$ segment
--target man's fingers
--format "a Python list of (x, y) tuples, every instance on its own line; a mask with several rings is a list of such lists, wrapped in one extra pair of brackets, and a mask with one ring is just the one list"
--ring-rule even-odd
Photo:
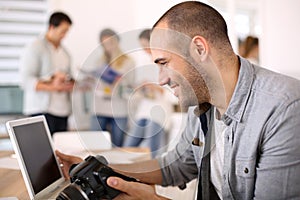
[(60, 152), (61, 151), (56, 150), (55, 153), (57, 156), (64, 160), (69, 160), (70, 158), (71, 157), (67, 155)]
[(109, 186), (121, 191), (127, 193), (129, 188), (132, 186), (128, 186), (128, 182), (127, 182), (120, 178), (116, 177), (109, 177), (107, 181), (107, 183)]
[(69, 179), (70, 177), (68, 170), (64, 169), (62, 169), (63, 174), (66, 179)]
[(128, 181), (129, 182), (117, 177), (109, 177), (107, 181), (107, 184), (111, 187), (115, 189), (119, 190), (124, 193), (128, 195), (128, 197), (124, 199), (129, 199), (127, 198), (130, 197), (133, 199), (154, 199), (152, 198), (156, 195), (153, 187), (149, 185), (141, 183)]
[(65, 162), (69, 162), (73, 164), (81, 162), (83, 160), (79, 157), (73, 156), (61, 153), (60, 151), (56, 150), (55, 153), (59, 158), (61, 161)]
[(140, 195), (139, 192), (142, 190), (144, 190), (143, 186), (147, 186), (145, 185), (140, 183), (134, 182), (129, 182), (117, 177), (109, 177), (107, 181), (107, 182), (109, 186), (121, 191), (132, 197), (139, 199)]

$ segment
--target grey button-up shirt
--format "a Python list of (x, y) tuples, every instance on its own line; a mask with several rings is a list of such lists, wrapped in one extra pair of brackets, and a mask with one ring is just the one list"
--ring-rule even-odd
[[(23, 110), (24, 114), (28, 115), (47, 112), (48, 110), (51, 94), (50, 92), (42, 91), (36, 91), (36, 85), (39, 80), (43, 80), (48, 81), (54, 73), (52, 56), (49, 44), (44, 35), (38, 38), (31, 43), (25, 48), (21, 59), (20, 68), (21, 82), (21, 86), (24, 91)], [(71, 58), (67, 50), (62, 46), (61, 47), (67, 56), (68, 63), (67, 71), (64, 72), (71, 75)], [(71, 98), (70, 94), (68, 92), (69, 100), (71, 101)], [(70, 107), (71, 103), (70, 101)]]
[[(224, 158), (222, 199), (300, 199), (300, 81), (256, 66), (244, 59), (240, 58), (241, 63), (238, 82), (228, 108), (222, 119), (228, 127), (224, 135)], [(191, 107), (188, 112), (188, 122), (179, 142), (176, 147), (158, 160), (162, 169), (163, 179), (163, 185), (181, 185), (195, 178), (200, 177), (199, 186), (202, 199), (209, 199), (213, 197), (210, 191), (209, 169), (210, 133), (213, 123), (213, 116), (212, 107), (206, 114), (209, 131), (205, 134), (201, 128), (200, 118), (194, 113), (195, 107)], [(193, 138), (199, 138), (199, 145), (192, 145)]]

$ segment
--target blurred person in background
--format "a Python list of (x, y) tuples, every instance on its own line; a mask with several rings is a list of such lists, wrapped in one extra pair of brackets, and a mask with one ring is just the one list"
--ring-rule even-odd
[(71, 113), (71, 99), (70, 94), (73, 89), (74, 83), (71, 73), (71, 58), (68, 52), (61, 43), (71, 26), (72, 22), (69, 16), (61, 12), (55, 12), (50, 16), (48, 29), (45, 35), (43, 35), (35, 40), (27, 46), (22, 56), (20, 69), (21, 77), (21, 86), (24, 91), (24, 114), (30, 116), (45, 115), (51, 134), (61, 131), (66, 131), (68, 126), (68, 117)]
[(98, 60), (98, 65), (97, 63), (99, 79), (96, 84), (95, 90), (93, 91), (91, 109), (92, 114), (91, 125), (91, 130), (101, 130), (110, 132), (113, 145), (118, 146), (122, 146), (125, 132), (127, 131), (128, 113), (128, 96), (129, 90), (133, 87), (135, 79), (134, 72), (131, 72), (135, 65), (133, 60), (127, 55), (123, 53), (119, 43), (120, 39), (116, 32), (111, 29), (105, 29), (101, 31), (99, 39), (103, 49), (103, 53)]
[(254, 64), (259, 64), (259, 40), (257, 37), (251, 36), (247, 36), (245, 40), (243, 41), (242, 41), (240, 50), (239, 54), (243, 57), (247, 59)]
[(143, 142), (148, 148), (149, 146), (153, 157), (163, 152), (162, 146), (165, 146), (165, 142), (166, 134), (165, 134), (172, 109), (172, 104), (167, 99), (166, 94), (166, 90), (162, 87), (158, 85), (158, 68), (155, 66), (150, 66), (151, 62), (151, 52), (149, 47), (149, 43), (150, 39), (151, 29), (145, 29), (140, 33), (139, 37), (139, 41), (144, 51), (147, 55), (149, 59), (141, 61), (141, 63), (136, 67), (136, 71), (139, 72), (135, 79), (138, 79), (136, 92), (137, 96), (138, 96), (136, 100), (137, 104), (137, 109), (134, 115), (134, 121), (132, 126), (129, 131), (124, 143), (124, 146), (128, 146), (135, 147), (141, 145)]

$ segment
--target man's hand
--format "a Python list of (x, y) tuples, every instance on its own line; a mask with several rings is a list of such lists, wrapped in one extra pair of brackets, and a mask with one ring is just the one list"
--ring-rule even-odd
[(136, 182), (129, 182), (117, 177), (109, 177), (107, 181), (107, 184), (111, 187), (121, 191), (122, 193), (118, 195), (115, 199), (118, 200), (142, 200), (146, 199), (159, 200), (167, 200), (167, 198), (159, 196), (155, 193), (155, 189), (154, 186)]
[(63, 92), (71, 92), (73, 89), (74, 85), (74, 81), (70, 79), (70, 78), (66, 73), (60, 72), (56, 72), (52, 77), (51, 81), (50, 82), (51, 86), (54, 91)]
[(79, 163), (83, 161), (84, 160), (79, 157), (74, 156), (70, 155), (67, 155), (60, 152), (56, 150), (55, 152), (57, 157), (58, 157), (58, 160), (61, 166), (61, 168), (65, 178), (70, 178), (69, 174), (69, 170), (72, 165), (75, 164)]
[(37, 83), (36, 88), (37, 91), (41, 91), (60, 92), (72, 92), (75, 84), (75, 81), (69, 77), (66, 73), (60, 72), (56, 72), (51, 78), (51, 80), (46, 80), (48, 81), (43, 80), (39, 80)]

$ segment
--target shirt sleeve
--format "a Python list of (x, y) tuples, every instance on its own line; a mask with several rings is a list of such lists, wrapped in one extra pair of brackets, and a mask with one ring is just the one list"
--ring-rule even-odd
[(192, 145), (192, 141), (194, 137), (190, 130), (189, 125), (191, 123), (190, 116), (188, 113), (187, 126), (183, 132), (180, 139), (178, 143), (173, 150), (168, 152), (158, 159), (161, 168), (163, 179), (162, 186), (178, 186), (183, 185), (188, 182), (192, 180), (198, 176), (198, 168), (196, 162)]
[(42, 78), (46, 80), (46, 79), (50, 79), (51, 75), (50, 74), (46, 76), (41, 77), (40, 73), (42, 65), (41, 60), (41, 53), (43, 50), (39, 42), (40, 41), (35, 41), (35, 42), (26, 47), (21, 58), (20, 72), (21, 78), (21, 87), (26, 90), (35, 90), (36, 85), (39, 79)]

